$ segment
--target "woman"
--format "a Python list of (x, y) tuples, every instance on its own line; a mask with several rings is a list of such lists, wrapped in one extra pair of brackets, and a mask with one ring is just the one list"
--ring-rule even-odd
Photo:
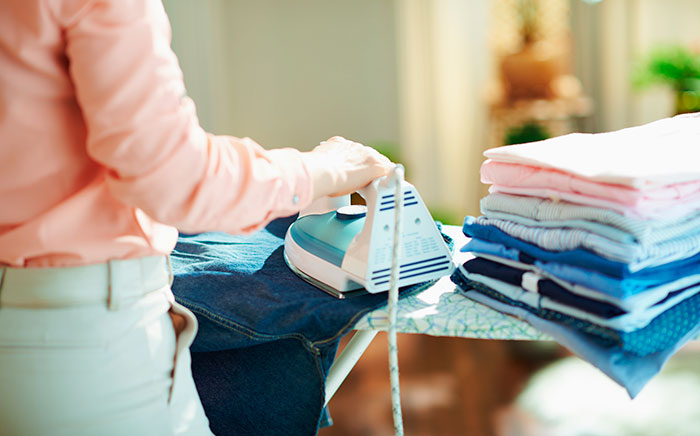
[(351, 192), (386, 173), (392, 164), (374, 150), (336, 136), (306, 154), (290, 149), (266, 151), (249, 139), (210, 135), (199, 127), (193, 102), (186, 96), (181, 73), (170, 47), (169, 23), (159, 0), (4, 0), (0, 5), (0, 266), (0, 423), (2, 435), (127, 435), (211, 434), (189, 372), (189, 346), (196, 331), (196, 321), (189, 311), (175, 303), (169, 288), (167, 256), (176, 243), (177, 229), (187, 232), (213, 231), (252, 232), (276, 217), (293, 214), (318, 197)]

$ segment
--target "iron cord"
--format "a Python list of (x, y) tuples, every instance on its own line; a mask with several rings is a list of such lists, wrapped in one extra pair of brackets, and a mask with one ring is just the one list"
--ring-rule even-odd
[[(395, 201), (395, 213), (391, 268), (390, 285), (388, 296), (388, 314), (389, 318), (388, 339), (388, 348), (392, 406), (395, 435), (400, 436), (404, 435), (400, 397), (397, 340), (396, 326), (399, 280), (401, 249), (401, 238), (403, 222), (403, 213), (404, 201)], [(395, 199), (401, 199), (403, 192), (404, 167), (398, 163), (392, 170), (391, 174), (395, 185)]]

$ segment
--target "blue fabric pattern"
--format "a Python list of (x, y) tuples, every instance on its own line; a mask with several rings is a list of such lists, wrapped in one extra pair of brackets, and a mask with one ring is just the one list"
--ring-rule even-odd
[(667, 360), (688, 341), (696, 337), (700, 331), (700, 324), (696, 324), (685, 334), (667, 347), (656, 352), (642, 357), (626, 352), (617, 347), (607, 347), (593, 340), (593, 336), (585, 334), (576, 329), (560, 323), (541, 318), (523, 308), (503, 303), (475, 290), (471, 290), (467, 285), (461, 285), (465, 296), (505, 314), (511, 315), (524, 320), (538, 330), (547, 334), (580, 357), (598, 368), (608, 376), (626, 389), (631, 398), (635, 397), (643, 388), (662, 368)]
[(646, 327), (628, 332), (620, 331), (604, 327), (548, 309), (533, 307), (522, 302), (511, 299), (494, 289), (481, 283), (468, 279), (459, 269), (452, 275), (452, 279), (462, 291), (476, 291), (507, 305), (522, 309), (542, 319), (556, 323), (583, 334), (588, 342), (613, 351), (620, 351), (633, 356), (644, 357), (673, 347), (690, 332), (696, 330), (700, 324), (700, 294), (696, 294), (675, 305), (652, 320)]
[[(296, 217), (275, 220), (263, 230), (252, 235), (236, 236), (220, 233), (206, 233), (195, 235), (181, 235), (171, 258), (175, 278), (172, 288), (177, 300), (195, 313), (199, 322), (199, 332), (192, 346), (193, 375), (214, 433), (218, 435), (313, 435), (317, 433), (323, 413), (325, 377), (334, 357), (339, 341), (364, 314), (386, 304), (386, 294), (365, 295), (339, 300), (298, 278), (285, 264), (282, 253), (286, 230)], [(401, 297), (420, 291), (433, 283), (424, 283), (401, 290)], [(450, 238), (442, 235), (450, 245)]]

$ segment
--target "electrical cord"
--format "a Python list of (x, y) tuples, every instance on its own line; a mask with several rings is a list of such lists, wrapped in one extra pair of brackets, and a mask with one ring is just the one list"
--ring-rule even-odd
[(388, 315), (389, 319), (388, 336), (388, 346), (392, 407), (395, 435), (400, 436), (404, 435), (400, 396), (396, 326), (398, 295), (399, 269), (401, 253), (401, 239), (403, 223), (403, 193), (404, 167), (400, 164), (396, 164), (392, 170), (392, 174), (395, 185), (395, 211), (394, 230), (392, 250), (392, 259), (390, 277), (390, 286), (388, 298)]

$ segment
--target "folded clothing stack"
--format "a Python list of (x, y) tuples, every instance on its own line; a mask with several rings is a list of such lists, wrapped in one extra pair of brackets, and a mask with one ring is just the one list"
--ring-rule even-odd
[(677, 116), (641, 126), (603, 134), (572, 134), (540, 142), (489, 149), (481, 169), (482, 182), (491, 184), (490, 194), (481, 201), (482, 216), (465, 218), (463, 232), (473, 239), (462, 249), (476, 256), (462, 265), (452, 277), (467, 296), (492, 307), (524, 319), (549, 334), (624, 386), (634, 397), (677, 349), (700, 332), (700, 164), (700, 115)]

